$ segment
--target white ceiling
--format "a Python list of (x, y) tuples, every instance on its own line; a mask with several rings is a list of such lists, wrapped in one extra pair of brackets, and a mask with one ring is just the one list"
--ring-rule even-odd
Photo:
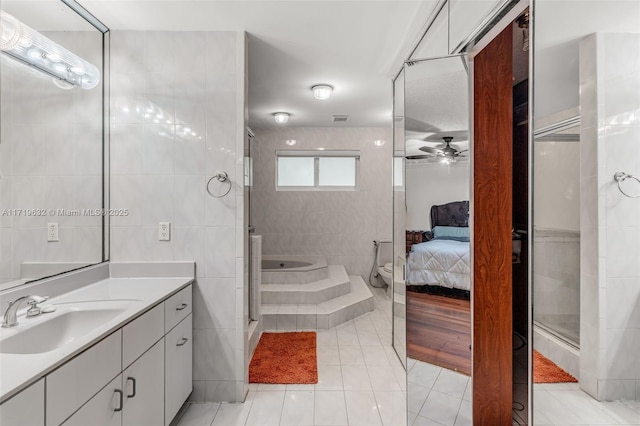
[[(276, 127), (271, 113), (283, 110), (292, 114), (287, 126), (391, 126), (391, 77), (399, 68), (410, 47), (422, 30), (437, 1), (433, 0), (360, 0), (350, 1), (324, 0), (270, 1), (266, 0), (232, 1), (203, 0), (199, 1), (79, 0), (82, 4), (112, 30), (224, 31), (243, 30), (249, 33), (249, 105), (250, 127)], [(41, 30), (62, 29), (51, 23), (51, 13), (58, 11), (61, 4), (59, 0), (2, 0), (2, 9), (21, 10), (33, 15), (30, 25)], [(318, 101), (313, 98), (310, 87), (318, 82), (335, 86), (334, 94), (328, 101)], [(333, 123), (330, 118), (334, 115), (351, 115), (347, 124)]]

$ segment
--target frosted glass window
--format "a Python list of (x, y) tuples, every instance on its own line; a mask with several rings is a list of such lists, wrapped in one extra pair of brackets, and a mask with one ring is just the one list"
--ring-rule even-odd
[(308, 187), (313, 187), (315, 178), (314, 173), (314, 157), (278, 157), (277, 161), (278, 169), (278, 186), (287, 186), (292, 187), (299, 186)]
[(356, 159), (352, 157), (335, 158), (327, 157), (319, 157), (319, 186), (349, 186), (354, 187), (356, 184)]

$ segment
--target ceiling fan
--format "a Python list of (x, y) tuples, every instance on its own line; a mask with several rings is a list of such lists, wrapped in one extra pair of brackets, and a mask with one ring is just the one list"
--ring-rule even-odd
[(461, 150), (456, 147), (456, 145), (453, 145), (454, 136), (443, 136), (441, 140), (445, 141), (433, 147), (431, 146), (423, 146), (418, 149), (428, 154), (421, 155), (410, 155), (405, 158), (412, 160), (425, 159), (435, 159), (444, 164), (450, 164), (455, 162), (459, 159), (465, 159), (469, 156), (461, 154), (468, 152), (468, 149)]

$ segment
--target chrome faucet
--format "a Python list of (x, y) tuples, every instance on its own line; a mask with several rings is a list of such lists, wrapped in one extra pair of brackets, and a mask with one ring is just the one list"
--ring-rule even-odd
[(21, 305), (25, 302), (31, 306), (27, 311), (27, 317), (32, 317), (40, 315), (41, 311), (36, 305), (45, 301), (49, 298), (35, 295), (30, 296), (23, 296), (10, 303), (4, 314), (2, 326), (4, 328), (9, 328), (18, 325), (17, 316), (17, 312)]

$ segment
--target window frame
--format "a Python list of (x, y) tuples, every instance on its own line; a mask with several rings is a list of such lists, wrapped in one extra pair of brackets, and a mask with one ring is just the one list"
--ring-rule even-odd
[[(276, 191), (355, 191), (359, 190), (360, 159), (361, 159), (360, 151), (356, 150), (277, 150), (275, 157), (275, 187)], [(278, 160), (282, 157), (314, 158), (314, 186), (278, 186), (278, 177)], [(320, 165), (320, 158), (353, 158), (355, 163), (354, 166), (354, 179), (355, 183), (353, 186), (319, 185)]]

